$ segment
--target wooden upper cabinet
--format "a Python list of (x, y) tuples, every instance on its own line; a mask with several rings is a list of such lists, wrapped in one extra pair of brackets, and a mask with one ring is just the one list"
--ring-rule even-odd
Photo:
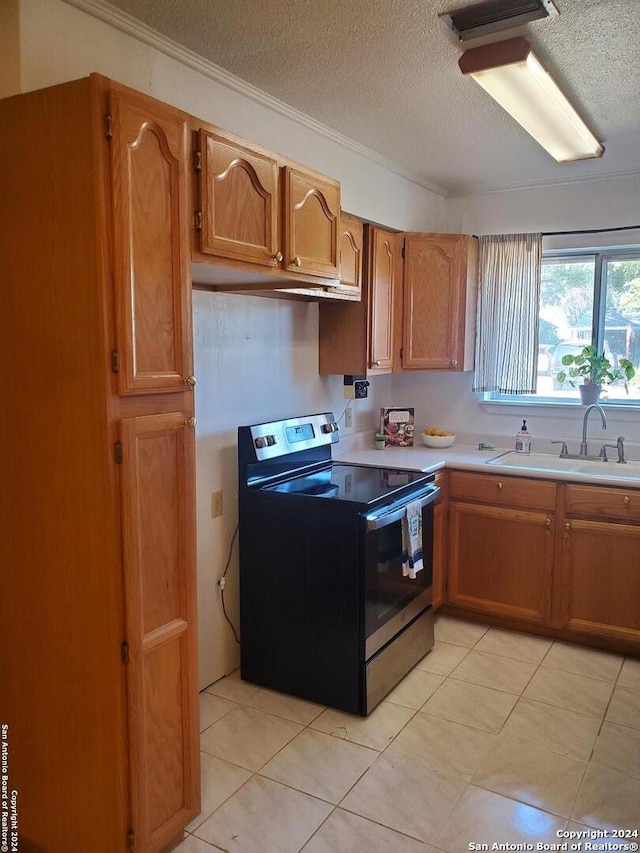
[(369, 230), (368, 255), (368, 280), (370, 305), (369, 344), (369, 371), (383, 373), (392, 372), (394, 357), (394, 328), (398, 259), (398, 235), (372, 226)]
[(275, 267), (279, 267), (279, 168), (276, 160), (222, 134), (202, 129), (198, 132), (201, 162), (200, 181), (201, 214), (200, 249), (202, 253)]
[(339, 277), (338, 235), (340, 218), (340, 184), (328, 178), (322, 178), (313, 172), (289, 166), (284, 166), (284, 269), (324, 278), (335, 279)]
[(352, 216), (342, 213), (340, 218), (339, 239), (339, 270), (340, 280), (338, 285), (333, 290), (339, 290), (357, 297), (361, 297), (362, 284), (363, 238), (364, 227), (362, 221)]
[[(367, 224), (364, 228), (364, 243), (361, 300), (320, 305), (319, 320), (319, 372), (328, 374), (374, 375), (380, 373), (389, 373), (397, 360), (398, 340), (397, 318), (401, 283), (397, 279), (399, 271), (399, 235)], [(343, 240), (343, 265), (347, 260), (345, 278), (356, 274), (357, 255), (353, 250), (351, 239), (354, 233), (350, 225), (347, 230), (343, 224), (341, 229)], [(347, 240), (346, 252), (344, 245)]]
[(477, 240), (466, 235), (446, 234), (407, 234), (405, 241), (403, 345), (402, 369), (463, 370), (472, 369), (475, 326), (475, 314), (477, 279)]
[(186, 170), (187, 146), (187, 116), (141, 94), (113, 87), (110, 93), (110, 109), (112, 120), (111, 158), (115, 295), (116, 305), (116, 333), (119, 356), (118, 389), (122, 395), (184, 390), (184, 381), (192, 372), (191, 339), (191, 301)]

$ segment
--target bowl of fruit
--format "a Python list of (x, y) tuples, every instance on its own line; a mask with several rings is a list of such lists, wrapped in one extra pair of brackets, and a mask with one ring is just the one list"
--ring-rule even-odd
[(444, 448), (452, 446), (455, 442), (456, 436), (455, 434), (436, 427), (430, 427), (421, 432), (421, 438), (424, 445), (433, 448)]

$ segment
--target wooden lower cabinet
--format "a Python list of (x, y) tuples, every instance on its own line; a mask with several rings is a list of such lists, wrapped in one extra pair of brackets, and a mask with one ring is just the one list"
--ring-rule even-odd
[(447, 576), (448, 543), (447, 538), (448, 525), (447, 520), (448, 508), (447, 473), (440, 470), (436, 475), (435, 483), (440, 487), (441, 492), (434, 506), (434, 523), (433, 562), (433, 596), (432, 601), (434, 610), (438, 610), (443, 604), (445, 600), (445, 587)]
[(549, 608), (553, 557), (553, 521), (546, 513), (512, 509), (505, 507), (475, 505), (451, 500), (449, 508), (450, 542), (450, 557), (447, 596), (448, 603), (475, 611), (542, 624), (546, 621)]
[(563, 533), (561, 568), (562, 610), (562, 625), (573, 631), (640, 643), (640, 527), (596, 521), (574, 519), (569, 521)]
[(458, 607), (541, 625), (547, 621), (550, 607), (554, 543), (556, 488), (554, 483), (530, 478), (452, 471), (449, 477), (449, 569), (447, 588), (447, 603)]
[[(449, 472), (448, 555), (445, 603), (460, 613), (487, 614), (511, 627), (520, 626), (556, 637), (624, 650), (640, 649), (640, 490), (561, 483), (539, 479), (453, 471)], [(438, 601), (438, 586), (434, 573), (434, 601)]]
[(569, 484), (566, 488), (566, 511), (561, 540), (558, 593), (558, 623), (563, 627), (581, 634), (615, 639), (640, 644), (640, 490)]

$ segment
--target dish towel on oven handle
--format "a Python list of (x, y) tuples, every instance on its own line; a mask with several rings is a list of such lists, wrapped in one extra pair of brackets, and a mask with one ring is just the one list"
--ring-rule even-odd
[(415, 579), (417, 573), (423, 569), (422, 515), (422, 507), (420, 499), (407, 504), (405, 516), (401, 519), (403, 576)]

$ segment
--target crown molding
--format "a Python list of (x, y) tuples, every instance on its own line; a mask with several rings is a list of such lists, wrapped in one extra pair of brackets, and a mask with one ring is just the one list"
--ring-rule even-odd
[(63, 0), (68, 4), (81, 10), (134, 38), (154, 48), (204, 76), (310, 130), (387, 170), (446, 199), (451, 194), (447, 189), (422, 174), (409, 170), (380, 154), (332, 129), (225, 70), (217, 65), (180, 45), (103, 0)]
[(640, 178), (640, 169), (624, 170), (597, 175), (582, 176), (578, 177), (541, 180), (504, 185), (478, 186), (449, 191), (448, 198), (452, 199), (473, 196), (532, 189), (541, 189), (560, 186), (568, 186), (577, 184), (599, 182), (608, 180)]

